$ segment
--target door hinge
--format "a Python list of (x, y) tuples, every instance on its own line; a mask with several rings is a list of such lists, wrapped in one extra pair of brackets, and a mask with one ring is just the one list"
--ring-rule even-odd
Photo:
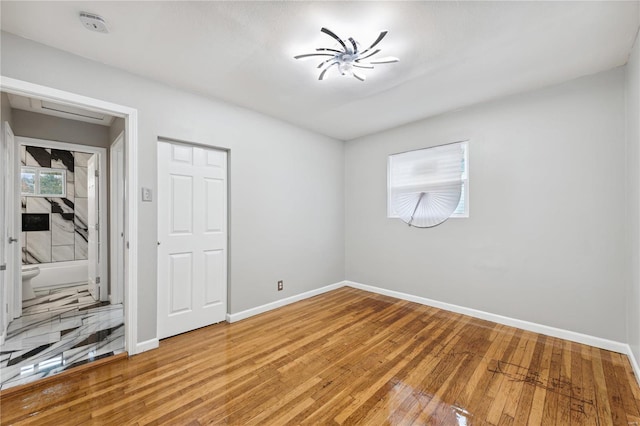
[(98, 231), (99, 231), (99, 223), (96, 223), (95, 226), (95, 230)]
[(2, 264), (4, 265), (0, 265), (0, 271), (5, 271), (6, 269), (6, 264)]
[(95, 172), (95, 177), (99, 177), (99, 170), (96, 169)]
[(96, 277), (95, 282), (96, 284), (100, 284), (100, 277)]

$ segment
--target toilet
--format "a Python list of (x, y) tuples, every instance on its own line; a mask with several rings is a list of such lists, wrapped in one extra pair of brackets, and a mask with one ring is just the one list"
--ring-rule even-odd
[(22, 265), (22, 299), (27, 300), (35, 298), (36, 296), (31, 283), (31, 280), (35, 277), (40, 274), (40, 270), (38, 266), (34, 265)]

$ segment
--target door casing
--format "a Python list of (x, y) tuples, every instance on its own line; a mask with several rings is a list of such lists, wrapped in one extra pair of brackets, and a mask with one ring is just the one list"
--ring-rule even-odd
[(89, 292), (97, 300), (107, 300), (108, 296), (108, 280), (106, 275), (108, 272), (106, 261), (107, 257), (106, 255), (108, 248), (104, 246), (107, 240), (101, 235), (106, 235), (106, 232), (101, 232), (107, 227), (106, 206), (101, 200), (106, 190), (106, 169), (99, 166), (99, 156), (97, 162), (95, 153), (87, 162), (87, 199), (88, 203), (87, 214), (88, 239), (87, 244), (87, 249)]
[(124, 193), (124, 132), (122, 132), (116, 138), (111, 145), (109, 152), (110, 159), (109, 164), (110, 171), (109, 175), (110, 183), (110, 239), (110, 282), (109, 299), (112, 304), (123, 302), (123, 298), (124, 290), (123, 286), (124, 280), (124, 254), (125, 250), (124, 241), (124, 219), (125, 215), (123, 199), (117, 195)]
[[(22, 315), (22, 293), (21, 270), (20, 235), (21, 237), (20, 203), (18, 197), (8, 197), (4, 202), (8, 202), (5, 219), (7, 227), (7, 242), (11, 237), (13, 242), (5, 246), (7, 250), (6, 254), (7, 260), (6, 290), (8, 303), (7, 310), (7, 320), (9, 322)], [(7, 180), (5, 183), (9, 194), (16, 194), (19, 189), (19, 184), (18, 173), (20, 161), (16, 139), (9, 124), (5, 123), (3, 131), (3, 136), (7, 142), (6, 147), (7, 168), (6, 172)]]
[(0, 150), (0, 158), (2, 169), (0, 179), (0, 196), (3, 200), (0, 204), (0, 264), (2, 268), (0, 272), (0, 298), (2, 302), (0, 308), (0, 345), (4, 343), (9, 322), (19, 314), (21, 309), (21, 300), (16, 300), (16, 291), (20, 289), (16, 280), (16, 265), (21, 255), (17, 249), (18, 243), (9, 238), (19, 239), (19, 234), (15, 234), (14, 216), (17, 209), (14, 198), (10, 195), (15, 191), (13, 183), (13, 170), (16, 160), (14, 135), (8, 122), (2, 122)]

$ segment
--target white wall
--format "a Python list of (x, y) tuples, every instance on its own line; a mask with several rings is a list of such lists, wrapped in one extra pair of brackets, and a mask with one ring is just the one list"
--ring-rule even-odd
[(109, 146), (109, 127), (103, 126), (97, 124), (89, 123), (28, 111), (13, 109), (13, 129), (16, 136), (20, 136), (71, 143), (108, 148)]
[(630, 270), (630, 284), (627, 297), (627, 340), (632, 350), (636, 363), (640, 364), (640, 36), (637, 36), (629, 61), (626, 67), (626, 84), (627, 150), (628, 226)]
[(0, 97), (0, 118), (3, 122), (8, 121), (13, 130), (12, 114), (12, 110), (7, 94), (1, 92)]
[[(621, 342), (625, 342), (625, 284), (628, 279), (625, 240), (625, 176), (624, 69), (620, 68), (560, 85), (465, 109), (348, 142), (345, 148), (346, 214), (346, 279), (427, 298)], [(429, 229), (410, 228), (399, 220), (386, 218), (386, 163), (389, 154), (470, 138), (470, 218), (452, 219), (437, 227)]]
[[(179, 90), (3, 32), (1, 43), (2, 61), (0, 70), (2, 75), (109, 101), (139, 109), (139, 184), (157, 191), (156, 184), (156, 147), (158, 136), (212, 145), (230, 149), (230, 312), (234, 313), (279, 299), (344, 280), (343, 143), (293, 126), (251, 111)], [(138, 338), (141, 342), (156, 337), (156, 264), (157, 242), (156, 202), (141, 203), (138, 215), (140, 251), (139, 255)], [(284, 279), (285, 291), (276, 292), (276, 281)]]

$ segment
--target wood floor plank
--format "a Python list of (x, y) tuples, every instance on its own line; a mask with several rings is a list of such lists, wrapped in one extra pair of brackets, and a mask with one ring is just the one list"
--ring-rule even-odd
[(527, 336), (525, 352), (522, 357), (515, 375), (511, 380), (506, 390), (506, 394), (505, 403), (503, 409), (503, 417), (515, 419), (517, 408), (524, 389), (524, 385), (528, 378), (528, 373), (535, 351), (537, 344), (536, 335)]
[(540, 364), (539, 370), (535, 373), (536, 377), (536, 388), (534, 392), (527, 424), (535, 425), (542, 424), (542, 420), (544, 412), (544, 403), (546, 398), (550, 369), (553, 345), (550, 341), (552, 338), (547, 337), (544, 342), (544, 348)]
[(626, 421), (627, 413), (622, 397), (621, 387), (618, 383), (615, 373), (615, 369), (612, 358), (609, 351), (603, 350), (598, 350), (601, 356), (601, 360), (607, 392), (609, 404), (611, 411), (612, 420), (613, 424), (622, 424)]
[(531, 343), (523, 334), (512, 356), (508, 362), (500, 364), (500, 369), (506, 373), (508, 379), (503, 378), (497, 391), (497, 394), (487, 414), (486, 420), (490, 423), (495, 424), (499, 423), (505, 408), (508, 398), (513, 397), (512, 392), (512, 386), (515, 380), (521, 372), (521, 362), (527, 351), (527, 345)]
[[(636, 377), (634, 370), (631, 364), (631, 360), (627, 356), (622, 354), (618, 354), (621, 363), (625, 371), (627, 377), (627, 381), (634, 382), (640, 382), (640, 377)], [(636, 401), (640, 401), (640, 387), (631, 386), (632, 395)], [(640, 411), (640, 406), (638, 406), (638, 410)]]
[(597, 407), (597, 396), (595, 392), (595, 383), (592, 364), (592, 355), (591, 347), (581, 345), (580, 349), (582, 364), (582, 371), (583, 385), (582, 389), (583, 393), (583, 402), (582, 408), (584, 415), (585, 424), (592, 426), (601, 424), (598, 419), (599, 415)]
[(565, 341), (560, 341), (558, 345), (561, 345), (560, 372), (556, 388), (558, 394), (556, 420), (557, 424), (569, 425), (571, 422), (571, 407), (573, 391), (575, 385), (571, 375), (571, 342)]
[(634, 387), (630, 385), (635, 378), (632, 372), (630, 375), (625, 364), (629, 364), (628, 358), (622, 354), (610, 353), (610, 355), (614, 361), (615, 374), (622, 400), (625, 407), (625, 411), (628, 416), (640, 417), (640, 411), (633, 392)]
[(444, 425), (460, 423), (460, 419), (467, 419), (470, 414), (461, 403), (459, 398), (463, 391), (469, 383), (469, 376), (474, 380), (479, 380), (480, 375), (476, 375), (477, 379), (473, 379), (475, 371), (482, 370), (483, 356), (480, 354), (486, 354), (495, 345), (491, 338), (494, 334), (492, 329), (485, 322), (475, 321), (474, 326), (479, 327), (479, 332), (474, 333), (473, 338), (470, 338), (463, 351), (458, 351), (453, 354), (459, 357), (463, 355), (464, 359), (462, 365), (455, 374), (449, 380), (446, 388), (442, 387), (438, 392), (442, 400), (448, 402), (439, 404), (431, 418), (436, 420), (436, 424)]
[(574, 342), (569, 342), (569, 345), (564, 347), (571, 351), (571, 364), (570, 368), (571, 374), (571, 380), (574, 385), (571, 391), (571, 408), (569, 424), (574, 425), (584, 425), (584, 415), (583, 407), (584, 387), (582, 379), (582, 359), (580, 349), (580, 345)]
[(542, 420), (543, 424), (554, 425), (556, 424), (556, 418), (558, 410), (558, 400), (559, 398), (558, 389), (561, 382), (560, 372), (561, 368), (562, 346), (558, 339), (551, 339), (548, 341), (552, 349), (551, 360), (550, 365), (548, 386), (545, 398)]
[(56, 425), (79, 424), (116, 425), (183, 425), (226, 424), (241, 425), (420, 424), (539, 425), (566, 424), (587, 425), (632, 424), (640, 419), (640, 390), (626, 356), (352, 288), (343, 288), (232, 324), (222, 323), (161, 341), (159, 349), (54, 379), (20, 392), (0, 392), (0, 424), (5, 425)]
[[(469, 404), (467, 410), (472, 411), (477, 419), (486, 419), (487, 414), (493, 403), (499, 388), (505, 376), (501, 366), (509, 362), (520, 341), (522, 331), (514, 329), (504, 331), (510, 335), (510, 339), (507, 339), (495, 359), (490, 360), (485, 376), (486, 380), (482, 382), (478, 390), (474, 394)], [(474, 406), (473, 410), (469, 409)]]
[(504, 326), (496, 325), (491, 329), (491, 334), (489, 339), (492, 343), (485, 353), (479, 353), (480, 358), (480, 363), (471, 376), (465, 383), (462, 391), (456, 400), (457, 415), (466, 415), (467, 411), (466, 408), (472, 405), (473, 397), (480, 394), (479, 389), (485, 389), (492, 374), (489, 368), (490, 363), (498, 356), (497, 354), (504, 350), (504, 345), (512, 338), (509, 333), (504, 332)]
[(527, 424), (530, 414), (536, 388), (542, 385), (539, 375), (546, 340), (546, 336), (540, 335), (536, 338), (534, 350), (525, 375), (522, 379), (522, 390), (514, 414), (514, 424), (520, 425)]
[(602, 418), (602, 424), (607, 425), (614, 425), (611, 408), (609, 401), (609, 390), (606, 385), (606, 381), (603, 368), (600, 349), (596, 348), (589, 348), (591, 352), (591, 362), (594, 381), (594, 385), (595, 401), (598, 418)]

